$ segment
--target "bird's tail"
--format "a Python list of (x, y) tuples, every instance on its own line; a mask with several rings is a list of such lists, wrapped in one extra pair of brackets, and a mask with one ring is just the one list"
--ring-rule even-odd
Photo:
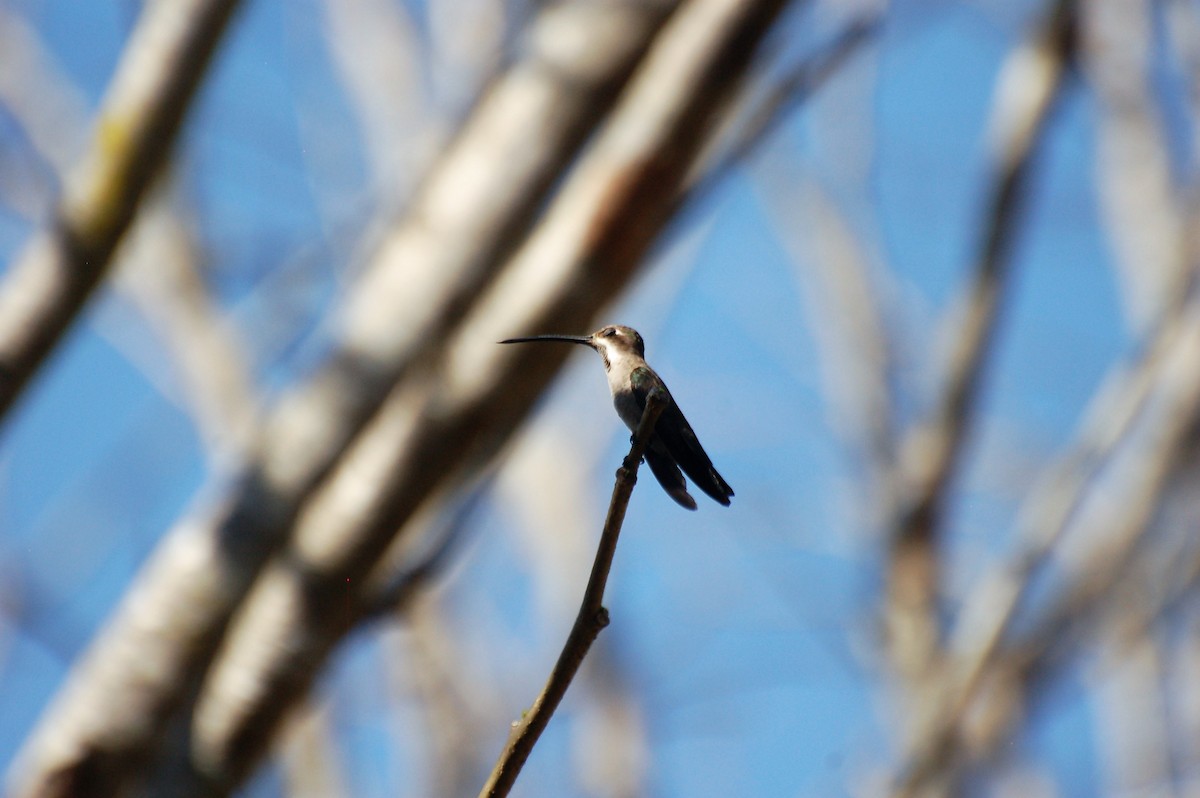
[(644, 459), (659, 483), (671, 498), (683, 507), (693, 511), (697, 509), (696, 500), (687, 492), (687, 484), (682, 473), (672, 457), (664, 451), (655, 450), (662, 445), (656, 439), (646, 451)]

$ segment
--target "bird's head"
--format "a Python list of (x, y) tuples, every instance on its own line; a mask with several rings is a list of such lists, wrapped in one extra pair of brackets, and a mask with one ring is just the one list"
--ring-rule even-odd
[(629, 327), (620, 325), (607, 325), (588, 337), (590, 345), (604, 356), (606, 361), (627, 354), (633, 354), (644, 359), (645, 351), (643, 339), (637, 331)]

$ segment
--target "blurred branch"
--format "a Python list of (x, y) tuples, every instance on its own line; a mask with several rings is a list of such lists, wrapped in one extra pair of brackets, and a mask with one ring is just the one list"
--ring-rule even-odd
[[(1191, 443), (1190, 437), (1200, 419), (1200, 278), (1191, 282), (1183, 314), (1169, 329), (1169, 340), (1139, 427), (1137, 445), (1128, 456), (1130, 462), (1123, 468), (1119, 495), (1108, 492), (1103, 522), (1092, 524), (1088, 535), (1091, 546), (1084, 557), (1075, 558), (1063, 579), (1064, 584), (1021, 647), (1035, 653), (1051, 649), (1062, 638), (1064, 628), (1122, 594), (1117, 588), (1122, 577), (1138, 577), (1133, 568), (1135, 552), (1161, 510), (1159, 499)], [(1148, 570), (1156, 574), (1154, 589), (1163, 598), (1145, 603), (1144, 621), (1137, 625), (1126, 622), (1126, 627), (1145, 627), (1163, 611), (1171, 599), (1172, 591), (1164, 589), (1173, 581), (1181, 585), (1180, 593), (1192, 582), (1197, 564), (1185, 565), (1180, 579), (1166, 580), (1161, 568)], [(1123, 594), (1148, 592), (1144, 585)]]
[(1144, 327), (1158, 316), (1159, 306), (1173, 300), (1173, 280), (1180, 270), (1175, 262), (1185, 254), (1178, 244), (1183, 218), (1173, 183), (1163, 116), (1156, 101), (1156, 79), (1151, 75), (1156, 3), (1146, 0), (1097, 0), (1086, 5), (1087, 12), (1081, 15), (1081, 64), (1100, 109), (1097, 151), (1095, 161), (1100, 207), (1104, 215), (1104, 229), (1113, 246), (1124, 311), (1135, 327)]
[[(363, 140), (363, 154), (375, 184), (369, 187), (394, 195), (409, 180), (425, 171), (421, 167), (433, 153), (431, 147), (440, 140), (446, 120), (438, 115), (428, 96), (428, 54), (410, 8), (387, 0), (322, 0), (325, 37), (337, 76), (352, 109)], [(318, 136), (324, 111), (318, 105), (303, 115)]]
[[(924, 716), (910, 747), (909, 760), (902, 771), (909, 794), (917, 794), (915, 785), (931, 780), (935, 772), (947, 769), (956, 759), (966, 715), (994, 673), (1012, 671), (1002, 643), (1018, 610), (1023, 604), (1038, 571), (1067, 530), (1096, 484), (1097, 476), (1117, 450), (1136, 434), (1135, 424), (1150, 403), (1155, 387), (1168, 371), (1172, 351), (1179, 347), (1184, 304), (1179, 302), (1173, 318), (1164, 319), (1134, 365), (1116, 368), (1094, 400), (1079, 440), (1043, 480), (1022, 509), (1020, 524), (1022, 544), (1017, 552), (979, 580), (979, 586), (967, 596), (948, 646), (950, 658), (941, 674), (939, 691), (926, 703)], [(1082, 605), (1078, 595), (1047, 616), (1065, 618), (1077, 615)], [(1044, 640), (1061, 639), (1063, 627), (1056, 623)]]
[(943, 387), (932, 417), (908, 434), (900, 447), (901, 497), (891, 543), (886, 620), (891, 656), (899, 672), (912, 685), (930, 676), (940, 642), (935, 599), (938, 585), (937, 540), (948, 483), (957, 470), (990, 351), (1003, 292), (1007, 282), (1032, 163), (1064, 81), (1065, 70), (1073, 54), (1075, 3), (1071, 0), (1059, 0), (1035, 35), (1006, 58), (998, 78), (990, 129), (993, 145), (992, 174), (979, 258), (964, 298), (962, 322), (956, 327)]
[(1162, 26), (1174, 52), (1179, 71), (1184, 80), (1191, 119), (1190, 155), (1194, 172), (1200, 156), (1200, 125), (1196, 124), (1200, 116), (1200, 12), (1190, 0), (1167, 0)]
[(314, 701), (299, 707), (281, 734), (279, 757), (287, 798), (347, 798), (352, 795), (345, 776), (347, 765), (340, 756), (330, 709)]
[[(250, 377), (233, 333), (212, 302), (199, 272), (197, 253), (191, 230), (177, 207), (174, 181), (167, 174), (155, 189), (148, 190), (140, 217), (131, 226), (114, 284), (130, 298), (172, 352), (179, 374), (153, 372), (140, 363), (124, 330), (102, 330), (166, 397), (179, 401), (178, 392), (171, 389), (176, 378), (183, 383), (183, 400), (213, 455), (226, 461), (244, 445), (256, 404)], [(87, 129), (86, 107), (76, 88), (34, 31), (12, 12), (0, 11), (0, 51), (7, 53), (0, 67), (0, 103), (21, 122), (26, 138), (38, 148), (54, 187), (67, 172), (81, 132)], [(24, 182), (12, 189), (25, 196), (39, 193)], [(26, 78), (33, 73), (39, 76), (36, 89)], [(139, 327), (136, 333), (139, 343), (145, 332)]]
[(608, 612), (603, 606), (603, 596), (625, 514), (637, 477), (638, 468), (659, 416), (666, 405), (666, 395), (655, 388), (649, 395), (630, 450), (617, 474), (616, 481), (593, 566), (575, 622), (545, 686), (531, 707), (514, 726), (509, 739), (480, 795), (490, 798), (508, 795), (529, 755), (563, 697), (598, 634), (609, 624)]
[(850, 22), (840, 34), (815, 55), (798, 63), (788, 72), (774, 81), (762, 97), (744, 98), (745, 109), (742, 114), (731, 117), (728, 127), (734, 128), (724, 136), (717, 135), (708, 150), (709, 157), (703, 158), (691, 174), (681, 203), (698, 202), (726, 177), (729, 172), (747, 159), (792, 111), (804, 103), (844, 66), (848, 60), (876, 38), (883, 26), (882, 15), (872, 14)]
[(477, 487), (471, 497), (452, 513), (451, 519), (435, 534), (432, 546), (416, 559), (414, 563), (385, 577), (377, 587), (368, 588), (362, 599), (362, 619), (380, 618), (388, 614), (405, 614), (414, 598), (426, 590), (431, 582), (444, 571), (451, 561), (451, 555), (456, 554), (470, 528), (468, 518), (477, 507), (480, 499), (487, 491), (482, 487)]
[[(1123, 640), (1119, 646), (1104, 646), (1101, 667), (1107, 673), (1097, 691), (1096, 728), (1102, 765), (1101, 775), (1108, 776), (1104, 791), (1108, 795), (1132, 794), (1151, 784), (1163, 788), (1179, 783), (1173, 778), (1168, 720), (1170, 700), (1164, 691), (1163, 678), (1164, 654), (1161, 641), (1152, 633)], [(1166, 788), (1164, 795), (1182, 795)]]
[[(159, 386), (160, 392), (180, 403), (190, 414), (213, 462), (224, 467), (239, 462), (254, 429), (260, 402), (238, 332), (221, 312), (202, 277), (203, 256), (174, 191), (173, 181), (166, 175), (130, 231), (114, 283), (133, 304), (172, 356), (170, 370), (138, 364), (139, 340), (131, 339), (131, 325), (114, 326), (101, 330), (130, 361), (141, 366), (147, 380)], [(145, 337), (145, 326), (133, 325), (132, 336)]]
[[(958, 726), (943, 738), (943, 757), (963, 747), (970, 715), (988, 714), (1012, 720), (1019, 704), (1054, 681), (1088, 644), (1111, 657), (1100, 662), (1096, 681), (1108, 680), (1138, 648), (1154, 638), (1174, 638), (1173, 627), (1167, 615), (1191, 604), (1200, 575), (1200, 554), (1192, 533), (1197, 527), (1196, 507), (1173, 523), (1164, 513), (1164, 490), (1172, 480), (1179, 497), (1193, 498), (1194, 484), (1194, 464), (1180, 461), (1196, 452), (1188, 434), (1200, 412), (1200, 369), (1195, 366), (1196, 353), (1200, 350), (1200, 292), (1192, 291), (1185, 320), (1179, 320), (1170, 358), (1157, 377), (1153, 400), (1146, 403), (1147, 421), (1128, 482), (1122, 481), (1112, 503), (1118, 510), (1084, 526), (1089, 550), (1080, 556), (1061, 558), (1070, 565), (1059, 589), (1024, 634), (990, 651), (986, 672), (982, 670), (970, 696), (962, 697), (952, 721)], [(979, 759), (1002, 748), (1012, 729), (993, 729), (987, 740), (976, 740), (973, 753)], [(984, 690), (978, 684), (1001, 676), (1009, 691)], [(1151, 530), (1174, 533), (1172, 540), (1149, 546)], [(958, 688), (963, 681), (954, 674), (947, 682), (947, 694)], [(1178, 767), (1170, 751), (1163, 751), (1168, 772)], [(1091, 489), (1103, 500), (1113, 492), (1099, 484)], [(1131, 745), (1142, 746), (1141, 739), (1118, 734)], [(1131, 725), (1146, 715), (1142, 712), (1127, 718)], [(1168, 702), (1168, 716), (1179, 701)]]
[[(87, 125), (87, 103), (35, 28), (11, 7), (0, 8), (0, 50), (5, 56), (0, 62), (0, 105), (21, 129), (24, 140), (37, 156), (39, 169), (27, 169), (22, 180), (13, 180), (7, 169), (0, 171), (0, 199), (19, 213), (34, 221), (40, 218), (61, 186), (60, 177), (81, 150)], [(35, 179), (29, 173), (40, 172)]]
[[(385, 653), (386, 664), (396, 695), (388, 704), (388, 713), (394, 713), (403, 696), (416, 702), (422, 719), (419, 728), (429, 781), (416, 793), (437, 796), (466, 796), (476, 791), (481, 776), (491, 765), (493, 751), (485, 749), (485, 742), (502, 716), (497, 705), (501, 695), (481, 671), (488, 672), (494, 663), (483, 658), (469, 655), (461, 635), (456, 634), (455, 617), (438, 597), (424, 592), (404, 616), (404, 645), (393, 635)], [(472, 617), (468, 622), (472, 629), (488, 626)]]
[(637, 687), (635, 675), (628, 672), (629, 661), (621, 655), (623, 646), (599, 644), (590, 654), (581, 672), (582, 684), (578, 686), (572, 714), (572, 729), (568, 732), (575, 782), (582, 793), (607, 798), (640, 798), (650, 792), (646, 782), (648, 733), (644, 702)]
[[(1021, 512), (1021, 548), (1006, 564), (981, 580), (980, 588), (969, 595), (959, 618), (951, 649), (955, 653), (936, 700), (928, 702), (928, 719), (906, 769), (907, 784), (915, 784), (948, 767), (955, 758), (967, 713), (982, 695), (983, 685), (997, 672), (1019, 672), (1023, 681), (1047, 678), (1046, 660), (1080, 637), (1069, 632), (1121, 597), (1163, 591), (1164, 569), (1149, 567), (1152, 576), (1128, 590), (1120, 590), (1121, 575), (1131, 573), (1133, 555), (1160, 510), (1164, 488), (1189, 444), (1200, 409), (1200, 370), (1195, 366), (1200, 339), (1200, 291), (1198, 285), (1200, 246), (1194, 223), (1199, 207), (1194, 195), (1185, 211), (1194, 222), (1178, 230), (1166, 261), (1173, 269), (1165, 277), (1165, 302), (1149, 339), (1134, 365), (1116, 370), (1093, 401), (1089, 420), (1072, 452), (1041, 483)], [(1089, 501), (1094, 502), (1101, 495), (1108, 509), (1102, 519), (1089, 519), (1088, 551), (1071, 559), (1058, 596), (1040, 614), (1034, 631), (1019, 642), (1004, 643), (1009, 626), (1031, 591), (1035, 575)], [(1168, 580), (1178, 593), (1195, 579), (1194, 564), (1183, 577)], [(1118, 471), (1122, 478), (1099, 479), (1103, 471)], [(1129, 224), (1135, 221), (1118, 215), (1114, 223)], [(1150, 610), (1145, 624), (1162, 611)], [(1128, 112), (1128, 105), (1116, 109), (1117, 114)]]
[(236, 5), (235, 0), (190, 0), (148, 6), (134, 31), (109, 90), (96, 123), (92, 147), (80, 170), (68, 179), (51, 227), (37, 236), (18, 257), (0, 288), (0, 415), (5, 414), (105, 274), (115, 248), (131, 222), (145, 192), (169, 152), (189, 103)]
[[(895, 497), (896, 402), (889, 377), (893, 370), (892, 342), (872, 277), (868, 256), (853, 225), (815, 175), (772, 153), (764, 160), (759, 178), (776, 220), (774, 228), (795, 263), (798, 278), (806, 285), (806, 304), (818, 350), (834, 428), (849, 439), (848, 447), (862, 465), (864, 488), (863, 513), (874, 530), (891, 521)], [(796, 223), (797, 218), (806, 220), (804, 226)]]

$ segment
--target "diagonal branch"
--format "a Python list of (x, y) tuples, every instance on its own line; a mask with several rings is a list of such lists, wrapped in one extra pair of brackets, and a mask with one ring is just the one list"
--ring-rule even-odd
[[(1020, 660), (1016, 669), (1026, 674), (1033, 668), (1028, 650), (1045, 651), (1053, 641), (1061, 639), (1066, 625), (1095, 595), (1097, 585), (1111, 584), (1122, 558), (1145, 527), (1169, 460), (1161, 460), (1143, 495), (1121, 504), (1134, 515), (1124, 519), (1109, 519), (1122, 528), (1110, 535), (1126, 542), (1086, 565), (1087, 578), (1047, 613), (1041, 627), (1052, 631), (1037, 636), (1045, 645), (1020, 644), (1015, 657), (1002, 643), (1034, 583), (1033, 579), (1096, 485), (1096, 474), (1118, 447), (1127, 446), (1136, 433), (1135, 422), (1171, 375), (1169, 365), (1187, 350), (1187, 313), (1196, 313), (1180, 302), (1164, 321), (1136, 364), (1116, 369), (1094, 401), (1091, 416), (1076, 447), (1056, 467), (1022, 509), (1022, 537), (1026, 544), (1002, 566), (985, 575), (962, 609), (951, 640), (953, 657), (939, 682), (939, 691), (926, 702), (925, 720), (914, 739), (903, 771), (901, 795), (918, 794), (917, 788), (958, 756), (960, 730), (973, 703), (986, 686), (988, 675), (1011, 666), (1010, 660)], [(1187, 412), (1177, 415), (1172, 423), (1180, 426)], [(1111, 537), (1096, 529), (1097, 537)]]
[(915, 681), (926, 675), (937, 651), (940, 634), (936, 621), (937, 537), (949, 482), (962, 455), (996, 328), (1002, 296), (1008, 280), (1020, 215), (1026, 195), (1031, 164), (1061, 90), (1074, 45), (1074, 0), (1059, 0), (1034, 39), (1018, 48), (1002, 66), (993, 113), (994, 173), (979, 257), (965, 300), (963, 321), (957, 330), (946, 370), (945, 384), (932, 418), (912, 431), (901, 445), (902, 493), (891, 544), (887, 624), (893, 660), (908, 680)]
[(533, 748), (560, 702), (597, 636), (609, 623), (608, 611), (601, 603), (630, 497), (637, 480), (637, 471), (657, 421), (666, 404), (666, 396), (657, 388), (650, 393), (629, 453), (618, 470), (611, 500), (593, 566), (575, 622), (546, 684), (530, 709), (513, 728), (508, 741), (480, 794), (481, 798), (497, 798), (508, 794)]
[[(1031, 545), (1012, 558), (1005, 573), (991, 574), (966, 609), (959, 625), (961, 651), (930, 702), (929, 719), (904, 763), (896, 795), (922, 795), (921, 788), (940, 779), (963, 754), (965, 725), (981, 704), (1018, 700), (1010, 694), (997, 697), (986, 690), (989, 680), (998, 677), (1025, 692), (1050, 681), (1068, 658), (1062, 656), (1090, 632), (1099, 638), (1107, 628), (1105, 615), (1125, 615), (1121, 633), (1132, 635), (1144, 630), (1193, 584), (1200, 569), (1200, 558), (1172, 557), (1170, 572), (1150, 567), (1138, 569), (1137, 550), (1152, 528), (1162, 495), (1188, 446), (1188, 434), (1200, 416), (1200, 369), (1195, 366), (1200, 348), (1200, 287), (1193, 281), (1174, 317), (1162, 324), (1151, 351), (1133, 372), (1112, 387), (1121, 400), (1110, 405), (1110, 413), (1097, 416), (1096, 421), (1112, 420), (1119, 428), (1118, 437), (1103, 443), (1106, 452), (1119, 445), (1134, 451), (1123, 459), (1125, 477), (1116, 497), (1105, 483), (1091, 481), (1091, 459), (1067, 458), (1084, 472), (1047, 491), (1041, 502), (1033, 502)], [(1089, 551), (1067, 570), (1060, 587), (1045, 608), (1039, 608), (1029, 631), (1012, 640), (1004, 639), (1014, 613), (1031, 590), (1030, 572), (1050, 553), (1047, 548), (1060, 538), (1077, 507), (1103, 491), (1113, 509), (1088, 527)], [(1088, 432), (1107, 435), (1098, 422)], [(1094, 442), (1085, 439), (1080, 446), (1084, 453)], [(1149, 566), (1151, 558), (1148, 551), (1140, 565)], [(994, 714), (1011, 717), (1011, 713), (1003, 710)], [(1135, 421), (1130, 412), (1146, 417)]]
[(744, 99), (744, 119), (731, 119), (731, 126), (737, 127), (728, 136), (718, 137), (707, 158), (703, 158), (691, 175), (681, 202), (696, 203), (706, 196), (735, 168), (744, 162), (788, 118), (788, 114), (805, 103), (816, 93), (855, 56), (879, 38), (883, 25), (882, 14), (870, 13), (853, 19), (832, 40), (811, 56), (798, 63), (772, 83), (764, 95)]
[(167, 157), (191, 100), (237, 4), (236, 0), (182, 0), (178, 2), (149, 4), (135, 29), (104, 102), (94, 130), (92, 147), (80, 169), (68, 179), (51, 226), (27, 245), (0, 287), (0, 417), (7, 413), (42, 362), (63, 335), (92, 292), (105, 275), (117, 245), (128, 228), (147, 189)]
[[(984, 703), (1017, 702), (1007, 695), (997, 700), (984, 688), (997, 674), (1008, 673), (1007, 680), (1045, 683), (1050, 678), (1048, 663), (1081, 636), (1071, 632), (1097, 616), (1103, 605), (1120, 603), (1120, 580), (1135, 581), (1131, 561), (1160, 507), (1161, 497), (1196, 417), (1200, 383), (1195, 367), (1199, 241), (1185, 224), (1171, 241), (1156, 244), (1171, 247), (1163, 259), (1171, 270), (1160, 277), (1164, 285), (1160, 314), (1134, 362), (1116, 367), (1094, 399), (1077, 443), (1042, 480), (1024, 506), (1019, 520), (1020, 548), (984, 578), (965, 602), (951, 639), (950, 655), (937, 692), (927, 703), (927, 720), (912, 748), (904, 773), (907, 785), (917, 785), (957, 757), (968, 713)], [(1103, 518), (1087, 519), (1089, 550), (1084, 557), (1064, 557), (1063, 587), (1048, 608), (1039, 609), (1036, 630), (1015, 642), (1009, 639), (1016, 612), (1028, 605), (1038, 573), (1062, 544), (1070, 528), (1083, 523), (1082, 512), (1100, 495), (1111, 509)], [(1169, 213), (1194, 219), (1197, 209), (1194, 195)], [(1123, 477), (1116, 483), (1104, 473), (1119, 470)], [(1186, 574), (1171, 584), (1187, 583), (1194, 577)], [(1161, 590), (1162, 573), (1158, 573), (1155, 588)], [(1113, 223), (1129, 222), (1118, 214)], [(1122, 90), (1136, 92), (1135, 86), (1121, 86)]]

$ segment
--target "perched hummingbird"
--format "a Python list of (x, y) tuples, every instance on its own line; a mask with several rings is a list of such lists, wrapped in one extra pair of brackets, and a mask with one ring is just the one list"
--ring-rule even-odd
[(649, 394), (656, 386), (666, 394), (667, 404), (657, 422), (644, 459), (664, 490), (680, 505), (690, 510), (698, 508), (694, 499), (688, 492), (683, 472), (702, 490), (720, 504), (728, 506), (734, 492), (713, 466), (691, 427), (659, 376), (649, 367), (644, 358), (644, 344), (640, 335), (629, 326), (609, 325), (588, 336), (544, 335), (507, 339), (502, 344), (545, 341), (569, 342), (591, 347), (602, 356), (615, 409), (630, 431), (636, 432)]

